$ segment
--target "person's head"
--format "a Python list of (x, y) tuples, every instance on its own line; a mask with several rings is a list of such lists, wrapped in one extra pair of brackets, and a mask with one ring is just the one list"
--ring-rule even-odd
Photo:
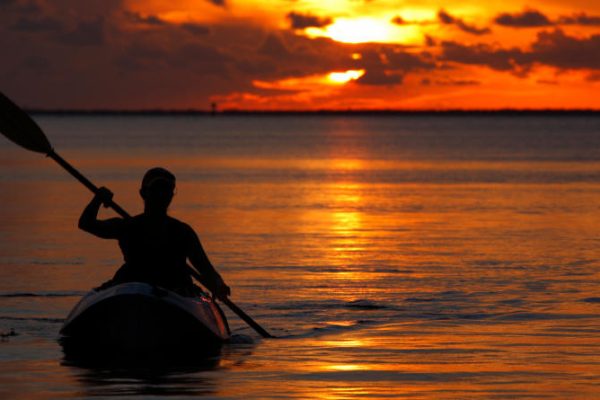
[(172, 173), (165, 169), (160, 167), (150, 169), (146, 172), (143, 178), (140, 190), (140, 194), (144, 201), (147, 211), (152, 211), (165, 212), (170, 204), (174, 195), (176, 180), (175, 176)]

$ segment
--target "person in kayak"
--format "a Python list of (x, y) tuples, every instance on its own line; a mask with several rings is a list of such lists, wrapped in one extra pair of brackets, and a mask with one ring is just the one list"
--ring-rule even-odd
[(147, 171), (142, 180), (140, 194), (144, 202), (144, 213), (130, 218), (114, 218), (103, 220), (98, 220), (98, 213), (101, 205), (107, 206), (113, 195), (107, 188), (101, 188), (83, 211), (79, 221), (79, 228), (98, 237), (106, 239), (117, 239), (126, 263), (118, 270), (113, 278), (100, 288), (120, 283), (135, 281), (147, 283), (185, 294), (194, 294), (194, 287), (186, 261), (189, 260), (193, 267), (200, 272), (206, 281), (206, 285), (217, 298), (223, 298), (230, 295), (230, 290), (209, 260), (196, 233), (189, 225), (169, 216), (167, 212), (175, 192), (176, 177), (164, 168), (157, 167)]

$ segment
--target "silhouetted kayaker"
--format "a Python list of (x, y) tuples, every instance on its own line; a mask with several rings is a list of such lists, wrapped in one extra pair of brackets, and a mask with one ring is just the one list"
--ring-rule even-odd
[(172, 173), (162, 168), (151, 168), (143, 177), (140, 193), (145, 205), (143, 213), (128, 219), (114, 218), (103, 220), (97, 218), (100, 206), (111, 201), (113, 194), (107, 188), (101, 188), (82, 213), (79, 222), (79, 228), (101, 238), (117, 240), (124, 256), (125, 263), (116, 273), (113, 279), (102, 286), (108, 286), (119, 283), (135, 281), (144, 282), (182, 293), (193, 293), (194, 286), (186, 263), (187, 259), (206, 279), (207, 286), (218, 298), (230, 295), (230, 290), (209, 260), (194, 230), (188, 225), (166, 214), (174, 195), (176, 179)]

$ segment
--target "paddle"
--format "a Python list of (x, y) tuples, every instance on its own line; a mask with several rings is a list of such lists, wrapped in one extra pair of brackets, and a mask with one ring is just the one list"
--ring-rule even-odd
[[(38, 125), (31, 119), (29, 115), (0, 92), (0, 132), (9, 139), (20, 146), (32, 151), (45, 154), (56, 162), (91, 191), (96, 194), (99, 189), (95, 185), (55, 152), (46, 136)], [(221, 301), (258, 333), (263, 337), (268, 338), (275, 337), (271, 335), (228, 298), (220, 298)], [(129, 214), (112, 200), (107, 205), (124, 218), (130, 218)], [(197, 271), (190, 266), (188, 266), (193, 277), (208, 288), (203, 278)]]

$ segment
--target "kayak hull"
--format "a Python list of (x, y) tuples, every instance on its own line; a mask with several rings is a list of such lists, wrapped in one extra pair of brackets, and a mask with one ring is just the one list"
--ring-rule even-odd
[(99, 291), (93, 290), (84, 296), (71, 312), (61, 330), (61, 341), (66, 348), (109, 349), (114, 351), (132, 353), (181, 350), (181, 349), (206, 351), (213, 350), (229, 339), (230, 333), (225, 316), (218, 306), (207, 296), (185, 297), (167, 290), (139, 282), (131, 282), (116, 285)]

